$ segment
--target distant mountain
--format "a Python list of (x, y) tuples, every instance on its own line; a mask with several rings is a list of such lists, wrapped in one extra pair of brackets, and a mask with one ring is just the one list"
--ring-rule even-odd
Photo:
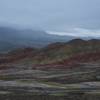
[(45, 31), (38, 30), (24, 29), (18, 29), (7, 27), (0, 27), (0, 49), (1, 47), (0, 51), (5, 51), (10, 50), (15, 48), (26, 47), (41, 47), (45, 46), (50, 43), (57, 42), (61, 42), (68, 41), (74, 38), (75, 37), (68, 36), (64, 37), (66, 36), (60, 36), (47, 34)]

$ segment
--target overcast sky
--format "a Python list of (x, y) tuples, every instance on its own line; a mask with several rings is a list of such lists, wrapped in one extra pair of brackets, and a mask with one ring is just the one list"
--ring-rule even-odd
[(66, 35), (70, 35), (89, 36), (89, 35), (94, 36), (100, 36), (100, 0), (0, 0), (0, 25), (9, 25), (9, 26), (13, 25), (21, 27), (34, 28), (38, 28), (46, 31), (52, 34)]

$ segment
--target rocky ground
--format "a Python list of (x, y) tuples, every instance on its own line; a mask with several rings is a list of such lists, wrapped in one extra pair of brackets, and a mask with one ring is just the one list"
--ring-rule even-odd
[[(96, 63), (81, 63), (74, 68), (70, 68), (66, 70), (64, 69), (53, 69), (45, 70), (33, 69), (30, 67), (25, 66), (18, 64), (20, 65), (13, 64), (9, 64), (10, 67), (8, 69), (4, 69), (0, 70), (0, 100), (52, 100), (50, 99), (55, 100), (55, 99), (62, 100), (99, 100), (100, 98), (100, 63), (98, 62), (94, 62)], [(9, 66), (7, 65), (6, 65), (4, 66)]]

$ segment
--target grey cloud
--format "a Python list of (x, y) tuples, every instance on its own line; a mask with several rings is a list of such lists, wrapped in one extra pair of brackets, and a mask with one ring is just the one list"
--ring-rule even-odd
[(3, 23), (7, 24), (6, 23), (10, 25), (11, 24), (16, 24), (20, 26), (35, 27), (39, 27), (45, 30), (54, 31), (68, 31), (68, 29), (78, 28), (95, 29), (100, 29), (100, 0), (0, 0), (0, 20), (1, 24)]

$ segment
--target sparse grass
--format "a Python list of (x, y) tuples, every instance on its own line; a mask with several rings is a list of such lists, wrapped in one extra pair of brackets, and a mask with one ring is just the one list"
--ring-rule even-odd
[(11, 80), (15, 80), (15, 77), (11, 76), (0, 75), (0, 80), (5, 80), (6, 81)]
[(49, 85), (56, 87), (63, 87), (63, 85), (59, 83), (53, 82), (44, 82), (42, 81), (41, 83)]
[(52, 96), (66, 96), (66, 93), (65, 92), (61, 92), (59, 93), (55, 93), (49, 94)]
[(30, 80), (25, 79), (21, 79), (19, 80), (15, 80), (22, 83), (33, 83), (35, 81), (30, 79)]
[(93, 95), (100, 95), (100, 91), (89, 91), (91, 92), (87, 92), (84, 94)]
[[(49, 85), (55, 88), (61, 88), (69, 91), (72, 90), (80, 90), (81, 88), (81, 87), (75, 84), (71, 85), (72, 84), (62, 84), (54, 82), (51, 82), (41, 81), (41, 83)], [(39, 80), (39, 82), (40, 82), (40, 81)]]

